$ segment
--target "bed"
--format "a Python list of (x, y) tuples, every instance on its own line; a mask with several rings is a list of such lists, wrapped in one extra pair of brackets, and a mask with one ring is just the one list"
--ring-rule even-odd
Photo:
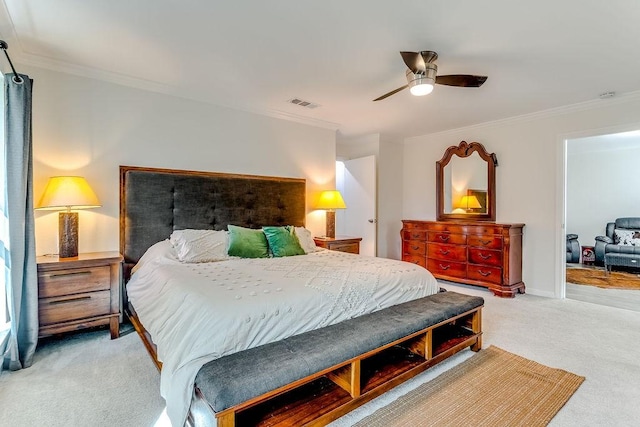
[(215, 419), (206, 415), (211, 408), (194, 387), (194, 379), (203, 365), (218, 358), (364, 315), (439, 292), (436, 281), (426, 269), (402, 262), (305, 247), (303, 255), (260, 258), (224, 257), (208, 262), (185, 262), (178, 255), (181, 249), (171, 236), (191, 231), (219, 235), (232, 226), (258, 230), (265, 225), (303, 233), (306, 213), (306, 185), (303, 179), (270, 177), (120, 166), (120, 245), (124, 260), (127, 313), (161, 372), (161, 392), (167, 403), (167, 411), (174, 425), (191, 424), (215, 425)]

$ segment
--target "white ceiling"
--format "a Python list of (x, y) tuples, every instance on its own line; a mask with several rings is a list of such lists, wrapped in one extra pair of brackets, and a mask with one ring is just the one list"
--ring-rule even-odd
[[(9, 43), (9, 53), (15, 62), (78, 74), (216, 104), (338, 129), (340, 138), (354, 138), (376, 132), (398, 138), (425, 134), (597, 99), (600, 93), (614, 91), (619, 95), (640, 90), (640, 0), (547, 0), (529, 1), (505, 0), (324, 0), (222, 1), (200, 0), (146, 0), (124, 1), (102, 0), (3, 0), (5, 11), (0, 10), (0, 36)], [(406, 90), (375, 104), (372, 99), (406, 83), (400, 51), (435, 50), (438, 54), (438, 74), (478, 74), (490, 77), (481, 88), (461, 88), (438, 85), (431, 95), (413, 98)], [(321, 105), (313, 110), (286, 103), (295, 97)]]

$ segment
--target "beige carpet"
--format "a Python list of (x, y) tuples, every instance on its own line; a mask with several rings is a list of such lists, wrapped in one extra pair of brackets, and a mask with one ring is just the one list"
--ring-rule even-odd
[(571, 267), (567, 267), (566, 272), (566, 282), (574, 284), (596, 286), (602, 288), (640, 290), (640, 275), (627, 272), (613, 271), (606, 274), (603, 269)]
[(441, 427), (476, 426), (546, 426), (582, 383), (585, 378), (563, 370), (548, 367), (496, 347), (491, 346), (431, 381), (424, 384), (361, 420), (354, 426), (367, 427), (435, 426)]

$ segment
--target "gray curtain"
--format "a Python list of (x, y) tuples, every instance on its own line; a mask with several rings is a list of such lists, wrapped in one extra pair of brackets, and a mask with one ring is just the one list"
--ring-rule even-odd
[(37, 343), (38, 333), (38, 295), (33, 206), (32, 171), (32, 131), (31, 122), (32, 100), (32, 82), (27, 75), (20, 75), (22, 82), (16, 82), (13, 74), (5, 74), (4, 79), (5, 145), (5, 186), (4, 214), (8, 220), (8, 242), (4, 242), (0, 255), (4, 264), (7, 304), (10, 326), (9, 334), (0, 348), (3, 358), (3, 368), (13, 370), (29, 367), (32, 363)]

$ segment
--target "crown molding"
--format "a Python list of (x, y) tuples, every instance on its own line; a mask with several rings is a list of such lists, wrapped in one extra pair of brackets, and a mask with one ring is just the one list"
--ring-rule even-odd
[(318, 119), (311, 118), (273, 109), (265, 109), (251, 108), (243, 106), (216, 102), (206, 98), (179, 94), (175, 87), (165, 84), (93, 68), (69, 63), (38, 55), (21, 52), (16, 52), (14, 62), (26, 65), (106, 82), (119, 85), (203, 103), (211, 105), (245, 112), (322, 128), (329, 129), (335, 131), (339, 128), (339, 124)]
[(476, 130), (494, 126), (517, 123), (522, 123), (530, 121), (558, 116), (558, 115), (569, 114), (582, 111), (593, 110), (605, 106), (622, 104), (635, 101), (640, 99), (640, 90), (623, 94), (619, 94), (612, 98), (602, 99), (596, 99), (535, 112), (471, 125), (459, 128), (451, 129), (433, 133), (409, 137), (405, 138), (405, 143), (410, 143), (425, 136), (445, 136), (464, 131)]

